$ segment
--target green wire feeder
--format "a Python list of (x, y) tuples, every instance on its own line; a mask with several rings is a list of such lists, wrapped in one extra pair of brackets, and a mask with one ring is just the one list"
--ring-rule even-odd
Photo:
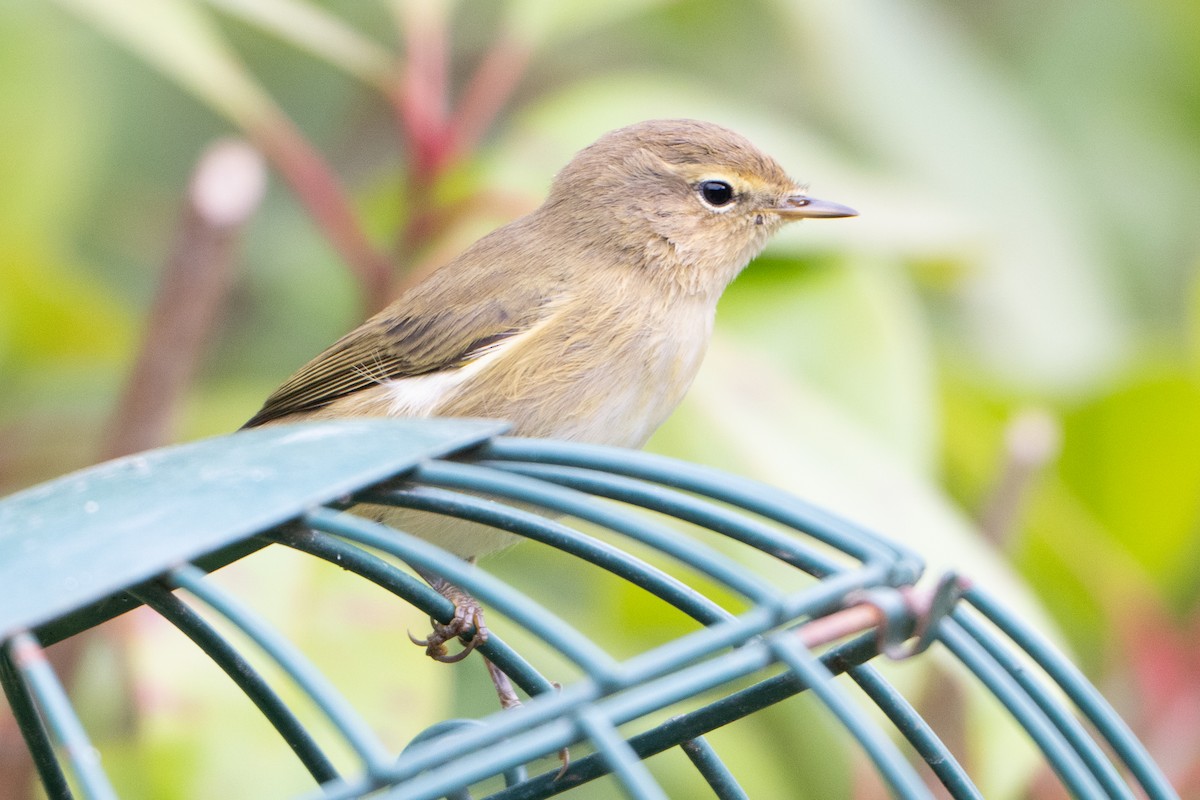
[[(608, 775), (628, 798), (665, 798), (644, 761), (679, 746), (718, 799), (748, 797), (704, 734), (809, 689), (859, 744), (895, 797), (930, 798), (929, 784), (940, 782), (954, 799), (982, 797), (970, 776), (903, 696), (870, 664), (877, 656), (909, 657), (938, 646), (960, 661), (1030, 736), (1066, 792), (1077, 798), (1177, 797), (1130, 730), (1076, 668), (980, 589), (947, 575), (931, 589), (914, 588), (924, 566), (916, 553), (778, 490), (697, 465), (621, 449), (505, 437), (500, 423), (459, 420), (364, 420), (263, 428), (127, 457), (51, 481), (0, 501), (0, 680), (49, 798), (118, 796), (42, 649), (144, 603), (173, 624), (221, 667), (270, 722), (313, 780), (312, 798), (468, 798), (488, 779), (492, 800), (533, 800), (567, 792)], [(439, 619), (449, 619), (452, 605), (398, 562), (441, 576), (469, 592), (504, 621), (479, 650), (531, 698), (520, 709), (436, 724), (395, 753), (296, 647), (205, 574), (274, 542), (336, 563)], [(502, 528), (549, 545), (629, 582), (701, 623), (698, 630), (625, 660), (615, 659), (586, 635), (502, 581), (422, 540), (341, 510), (360, 501), (420, 509)], [(272, 684), (176, 593), (177, 589), (239, 629), (307, 695), (356, 757), (351, 769), (338, 769)], [(584, 677), (559, 689), (502, 640), (505, 626), (521, 626), (576, 665)], [(561, 522), (570, 517), (634, 540), (684, 568), (674, 575)], [(729, 555), (734, 548), (756, 549), (795, 570), (795, 586), (785, 592)], [(700, 526), (730, 540), (719, 550), (642, 509)], [(530, 776), (528, 764), (574, 745), (590, 754)], [(683, 580), (682, 574), (741, 600), (736, 615)], [(889, 737), (875, 719), (889, 719), (900, 735)], [(664, 707), (689, 709), (655, 724)], [(864, 697), (883, 713), (866, 713)], [(854, 686), (832, 679), (845, 672)]]

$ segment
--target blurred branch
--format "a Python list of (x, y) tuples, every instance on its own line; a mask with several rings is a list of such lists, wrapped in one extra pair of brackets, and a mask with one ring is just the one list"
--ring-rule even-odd
[(451, 47), (449, 39), (448, 8), (446, 2), (408, 3), (396, 0), (390, 5), (405, 46), (405, 61), (400, 81), (391, 97), (408, 162), (408, 179), (403, 188), (407, 216), (396, 237), (395, 255), (405, 263), (389, 293), (393, 296), (419, 278), (416, 267), (421, 255), (464, 209), (472, 205), (470, 199), (449, 205), (436, 205), (434, 188), (449, 169), (475, 150), (512, 96), (526, 70), (532, 52), (527, 44), (501, 30), (471, 75), (457, 104), (452, 103), (448, 78)]
[(444, 234), (465, 219), (493, 214), (497, 208), (523, 214), (534, 209), (527, 196), (496, 191), (478, 190), (469, 195), (429, 209), (419, 209), (410, 215), (402, 232), (407, 237), (399, 242), (398, 246), (413, 242), (412, 249), (403, 251), (407, 256), (405, 269), (397, 271), (390, 293), (393, 298), (415, 284), (462, 251), (459, 242), (443, 240)]
[(405, 58), (398, 94), (393, 98), (407, 151), (410, 170), (409, 179), (415, 190), (422, 191), (431, 186), (436, 176), (443, 168), (454, 150), (453, 133), (449, 127), (449, 102), (448, 81), (449, 37), (445, 3), (439, 2), (393, 4), (405, 45)]
[(528, 46), (500, 33), (475, 70), (463, 93), (450, 124), (455, 133), (455, 149), (465, 152), (475, 149), (515, 91), (528, 66), (532, 53)]
[[(394, 57), (387, 50), (306, 0), (206, 0), (207, 4), (242, 19), (328, 61), (382, 91), (394, 109), (408, 163), (405, 197), (408, 215), (397, 236), (396, 252), (409, 260), (428, 246), (441, 226), (429, 222), (441, 212), (433, 206), (433, 188), (452, 165), (477, 146), (512, 95), (527, 67), (532, 47), (504, 28), (469, 79), (457, 109), (452, 111), (449, 81), (451, 4), (444, 0), (392, 0), (390, 7), (405, 46), (404, 60), (397, 77)], [(393, 262), (371, 244), (339, 179), (324, 158), (237, 58), (200, 4), (186, 0), (160, 0), (146, 7), (121, 0), (56, 0), (60, 4), (89, 21), (239, 126), (268, 157), (359, 282), (362, 306), (370, 313), (385, 305), (392, 293)]]
[(192, 380), (231, 283), (235, 241), (245, 223), (256, 210), (264, 193), (266, 177), (261, 155), (243, 141), (227, 140), (214, 144), (202, 156), (192, 176), (176, 238), (166, 263), (138, 356), (112, 420), (103, 456), (109, 458), (158, 446), (170, 440), (171, 427), (180, 400)]
[(1026, 409), (1017, 414), (1009, 423), (1005, 431), (1003, 460), (1000, 472), (991, 493), (980, 514), (979, 526), (987, 539), (1003, 547), (1009, 544), (1016, 528), (1025, 498), (1031, 485), (1043, 468), (1056, 459), (1061, 448), (1061, 431), (1058, 421), (1047, 412), (1040, 409)]
[(336, 174), (319, 153), (289, 119), (281, 115), (270, 123), (253, 128), (250, 133), (254, 141), (266, 154), (358, 280), (362, 305), (369, 313), (377, 310), (388, 302), (387, 291), (392, 271), (392, 263), (370, 244), (355, 215), (351, 201), (344, 191)]
[(384, 303), (392, 269), (390, 262), (370, 244), (334, 171), (227, 46), (219, 31), (198, 7), (183, 0), (160, 0), (147, 4), (113, 0), (57, 0), (62, 5), (92, 23), (239, 126), (271, 160), (359, 281), (364, 306), (373, 310)]

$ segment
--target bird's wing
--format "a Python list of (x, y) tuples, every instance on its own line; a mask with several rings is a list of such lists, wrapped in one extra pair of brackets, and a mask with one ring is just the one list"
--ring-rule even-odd
[(340, 399), (389, 380), (424, 375), (463, 367), (507, 339), (525, 331), (550, 315), (554, 297), (552, 292), (537, 296), (514, 296), (511, 287), (496, 295), (482, 290), (474, 302), (440, 303), (438, 297), (415, 298), (419, 301), (380, 313), (330, 346), (281, 385), (243, 427), (253, 427), (294, 414), (318, 410)]

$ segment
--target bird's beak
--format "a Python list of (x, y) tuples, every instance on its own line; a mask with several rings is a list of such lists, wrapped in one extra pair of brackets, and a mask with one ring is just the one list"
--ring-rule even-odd
[(786, 220), (810, 218), (836, 218), (857, 216), (857, 212), (850, 207), (833, 202), (810, 197), (801, 194), (797, 194), (786, 197), (775, 207), (769, 210)]

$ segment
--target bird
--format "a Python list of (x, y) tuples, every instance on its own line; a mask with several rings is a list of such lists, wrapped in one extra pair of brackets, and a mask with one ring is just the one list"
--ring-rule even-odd
[[(640, 448), (683, 398), (702, 363), (721, 294), (784, 224), (797, 220), (856, 216), (848, 206), (814, 198), (775, 161), (738, 133), (710, 122), (688, 119), (647, 120), (610, 131), (576, 154), (553, 180), (542, 206), (484, 236), (315, 357), (277, 388), (244, 427), (355, 417), (468, 417), (507, 420), (513, 435)], [(473, 559), (513, 544), (517, 537), (480, 525), (407, 510), (374, 507), (354, 509), (419, 535), (466, 559)], [(485, 630), (479, 610), (466, 594), (425, 575), (456, 604), (455, 618), (424, 641), (432, 657), (449, 661), (442, 644), (475, 625), (475, 642)]]

